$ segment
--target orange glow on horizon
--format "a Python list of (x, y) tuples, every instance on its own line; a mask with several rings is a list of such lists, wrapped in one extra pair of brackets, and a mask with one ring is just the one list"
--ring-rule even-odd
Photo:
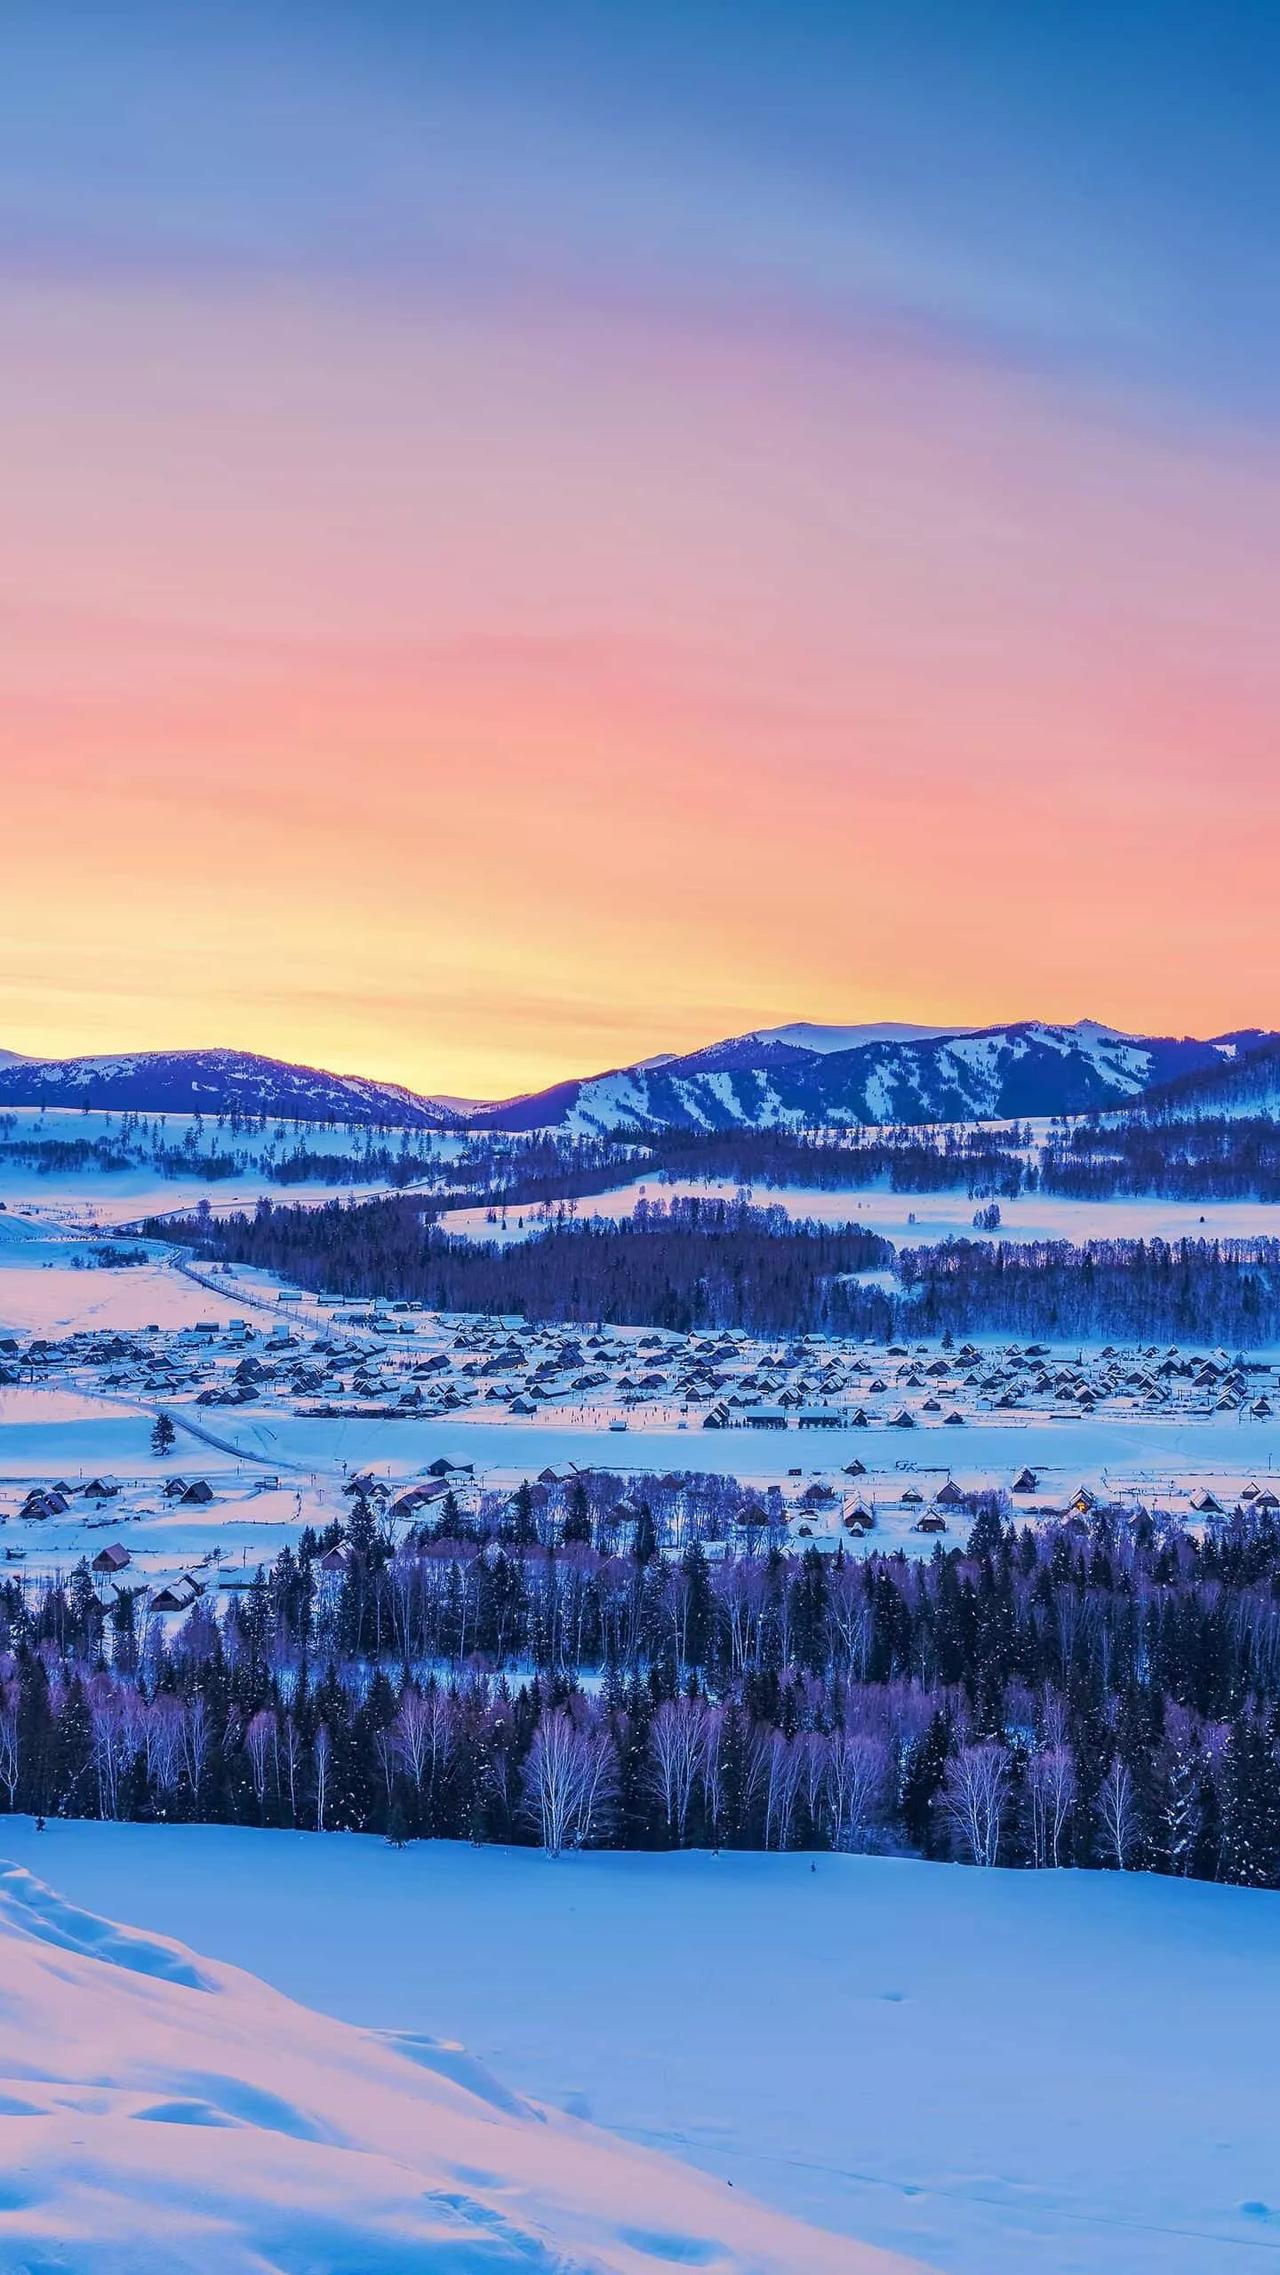
[(0, 413), (11, 456), (0, 545), (1, 1045), (41, 1054), (223, 1042), (456, 1094), (498, 1096), (782, 1020), (1096, 1018), (1155, 1033), (1280, 1023), (1275, 887), (1280, 676), (1280, 468), (1256, 441), (1228, 450), (911, 339), (771, 340), (711, 323), (644, 327), (573, 306), (426, 319), (369, 304), (354, 331), (337, 300), (235, 289), (195, 307), (162, 281), (124, 291), (16, 282), (0, 311)]

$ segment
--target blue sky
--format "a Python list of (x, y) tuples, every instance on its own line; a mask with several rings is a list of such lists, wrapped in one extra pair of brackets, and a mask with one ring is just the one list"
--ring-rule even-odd
[(546, 275), (639, 300), (704, 292), (838, 326), (873, 311), (970, 335), (982, 352), (1059, 366), (1074, 378), (1154, 390), (1210, 416), (1275, 417), (1280, 363), (1280, 10), (1272, 5), (856, 5), (529, 5), (192, 8), (26, 6), (7, 10), (0, 249), (10, 262), (205, 262), (343, 271), (417, 296), (512, 289)]

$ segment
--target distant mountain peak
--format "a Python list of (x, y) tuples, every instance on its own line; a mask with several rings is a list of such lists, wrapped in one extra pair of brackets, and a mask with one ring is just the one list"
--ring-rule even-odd
[(878, 1042), (914, 1042), (974, 1031), (964, 1026), (920, 1025), (893, 1021), (844, 1025), (798, 1021), (782, 1026), (754, 1030), (754, 1038), (762, 1042), (777, 1042), (823, 1055)]
[(72, 1059), (6, 1059), (0, 1066), (0, 1106), (88, 1108), (114, 1112), (265, 1115), (282, 1120), (400, 1128), (439, 1129), (459, 1127), (460, 1115), (399, 1085), (326, 1071), (220, 1046), (200, 1049), (91, 1055)]

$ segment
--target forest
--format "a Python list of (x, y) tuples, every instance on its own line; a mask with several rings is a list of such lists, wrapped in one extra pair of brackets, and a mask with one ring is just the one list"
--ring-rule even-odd
[(1236, 1509), (1201, 1540), (1153, 1513), (1096, 1507), (1089, 1516), (1019, 1523), (996, 1495), (972, 1496), (968, 1543), (919, 1562), (898, 1554), (782, 1553), (778, 1515), (724, 1480), (653, 1479), (627, 1485), (601, 1475), (524, 1486), (465, 1521), (449, 1500), (402, 1531), (380, 1500), (353, 1486), (346, 1518), (302, 1540), (217, 1608), (205, 1597), (167, 1631), (127, 1589), (106, 1607), (82, 1565), (64, 1584), (0, 1581), (0, 1806), (43, 1814), (367, 1830), (399, 1843), (432, 1835), (544, 1845), (868, 1850), (953, 1858), (977, 1866), (1136, 1868), (1262, 1886), (1280, 1885), (1280, 1531), (1273, 1513)]
[(110, 1117), (112, 1128), (97, 1135), (55, 1136), (46, 1133), (39, 1122), (20, 1125), (16, 1114), (0, 1115), (0, 1160), (31, 1166), (41, 1176), (63, 1176), (84, 1172), (111, 1177), (141, 1166), (169, 1178), (196, 1178), (213, 1185), (253, 1172), (283, 1186), (317, 1180), (339, 1185), (370, 1181), (401, 1187), (434, 1173), (439, 1168), (428, 1147), (406, 1134), (394, 1145), (367, 1132), (347, 1153), (328, 1153), (307, 1144), (300, 1125), (281, 1126), (266, 1144), (228, 1143), (221, 1124), (209, 1129), (200, 1116), (191, 1119), (180, 1142), (170, 1142), (162, 1115), (150, 1122), (138, 1114)]
[(1057, 1119), (1038, 1140), (1029, 1124), (884, 1128), (760, 1129), (648, 1133), (641, 1139), (579, 1139), (548, 1132), (517, 1140), (473, 1137), (451, 1168), (459, 1189), (439, 1202), (442, 1208), (477, 1199), (507, 1210), (598, 1193), (638, 1175), (647, 1179), (730, 1182), (743, 1189), (910, 1192), (961, 1191), (976, 1199), (1007, 1198), (1038, 1191), (1084, 1198), (1155, 1197), (1186, 1201), (1226, 1199), (1280, 1200), (1280, 1127), (1273, 1118), (1180, 1120), (1135, 1109), (1131, 1114)]
[(1280, 1340), (1280, 1238), (1227, 1240), (1202, 1238), (1175, 1241), (1131, 1239), (1092, 1240), (1085, 1243), (960, 1240), (902, 1251), (897, 1262), (903, 1290), (898, 1327), (925, 1334), (998, 1328), (1011, 1334), (1055, 1338), (1101, 1336), (1140, 1343), (1215, 1342), (1241, 1351)]
[(265, 1267), (298, 1285), (335, 1294), (415, 1299), (440, 1310), (678, 1329), (711, 1326), (759, 1333), (824, 1331), (852, 1336), (971, 1334), (985, 1329), (1050, 1338), (1099, 1336), (1160, 1343), (1206, 1341), (1244, 1350), (1280, 1339), (1280, 1238), (1023, 1242), (967, 1238), (901, 1251), (865, 1228), (818, 1225), (789, 1218), (781, 1208), (699, 1197), (640, 1203), (623, 1221), (556, 1219), (518, 1242), (470, 1242), (441, 1233), (412, 1199), (391, 1199), (310, 1209), (262, 1202), (252, 1215), (151, 1221), (144, 1229), (158, 1238), (192, 1242), (202, 1257)]
[(850, 1275), (893, 1266), (891, 1243), (862, 1228), (798, 1223), (778, 1207), (762, 1210), (737, 1201), (695, 1198), (640, 1205), (620, 1224), (592, 1221), (558, 1223), (508, 1246), (447, 1236), (426, 1219), (420, 1202), (406, 1199), (292, 1208), (263, 1201), (252, 1215), (149, 1222), (143, 1230), (160, 1238), (194, 1240), (202, 1258), (260, 1264), (298, 1284), (338, 1294), (392, 1296), (451, 1311), (519, 1315), (538, 1320), (644, 1324), (681, 1331), (703, 1326), (739, 1326), (754, 1332), (847, 1330), (851, 1304), (868, 1295), (878, 1318), (888, 1319), (887, 1300), (859, 1287)]
[[(650, 1134), (631, 1152), (631, 1171), (652, 1178), (730, 1181), (739, 1186), (848, 1191), (883, 1189), (905, 1193), (955, 1190), (983, 1200), (1039, 1191), (1091, 1199), (1155, 1197), (1184, 1201), (1238, 1199), (1280, 1202), (1280, 1126), (1273, 1117), (1177, 1119), (1135, 1108), (1132, 1113), (1056, 1120), (1037, 1141), (1029, 1124), (881, 1128), (769, 1129)], [(612, 1142), (543, 1137), (536, 1157), (509, 1149), (492, 1158), (490, 1200), (507, 1208), (570, 1195), (586, 1196), (622, 1179), (607, 1172), (624, 1149)], [(485, 1182), (485, 1145), (477, 1139), (467, 1153), (466, 1182), (474, 1192)]]
[(1274, 1118), (1166, 1120), (1143, 1114), (1105, 1124), (1083, 1121), (1067, 1125), (1052, 1134), (1039, 1156), (1039, 1182), (1042, 1190), (1079, 1198), (1156, 1197), (1185, 1201), (1247, 1199), (1280, 1202), (1280, 1125)]

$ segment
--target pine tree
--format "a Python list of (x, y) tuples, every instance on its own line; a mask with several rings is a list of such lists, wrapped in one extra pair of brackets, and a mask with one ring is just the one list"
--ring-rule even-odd
[(828, 1584), (825, 1557), (811, 1545), (803, 1552), (798, 1575), (791, 1586), (791, 1609), (794, 1659), (814, 1675), (823, 1674), (829, 1655), (829, 1641), (827, 1633)]
[(935, 1854), (934, 1804), (943, 1782), (951, 1746), (950, 1726), (944, 1712), (936, 1710), (923, 1737), (912, 1748), (905, 1764), (901, 1787), (900, 1811), (907, 1840), (925, 1855)]
[(730, 1700), (725, 1706), (720, 1743), (720, 1818), (713, 1830), (717, 1845), (732, 1848), (748, 1845), (750, 1799), (749, 1755), (751, 1736), (743, 1711), (736, 1701)]
[(1232, 1725), (1221, 1766), (1222, 1877), (1235, 1884), (1259, 1887), (1275, 1885), (1280, 1857), (1280, 1807), (1278, 1803), (1276, 1763), (1265, 1728), (1248, 1716), (1238, 1716)]
[(532, 1489), (527, 1478), (518, 1487), (512, 1507), (513, 1515), (512, 1538), (517, 1546), (534, 1546), (538, 1540)]
[(50, 1804), (53, 1814), (77, 1817), (98, 1813), (92, 1767), (92, 1735), (88, 1703), (78, 1673), (70, 1681), (56, 1724), (50, 1771)]
[(575, 1544), (590, 1546), (592, 1541), (592, 1528), (588, 1501), (585, 1487), (581, 1478), (577, 1478), (572, 1485), (562, 1531), (562, 1539), (565, 1545)]
[(1005, 1541), (997, 1497), (992, 1493), (981, 1495), (970, 1531), (966, 1553), (971, 1559), (992, 1558), (998, 1557)]
[(657, 1554), (658, 1544), (656, 1525), (649, 1502), (645, 1500), (640, 1504), (636, 1523), (633, 1553), (636, 1562), (642, 1566), (649, 1565)]
[(687, 1603), (685, 1623), (685, 1656), (688, 1667), (701, 1670), (706, 1664), (712, 1636), (714, 1609), (707, 1558), (700, 1542), (695, 1539), (686, 1550), (681, 1560), (681, 1569), (687, 1588)]
[(46, 1813), (51, 1805), (51, 1786), (59, 1734), (51, 1713), (48, 1678), (39, 1656), (24, 1654), (20, 1672), (19, 1752), (22, 1780), (19, 1792), (19, 1804), (40, 1814)]
[(1201, 1836), (1201, 1804), (1203, 1761), (1199, 1751), (1188, 1741), (1175, 1750), (1169, 1765), (1160, 1806), (1160, 1846), (1168, 1871), (1175, 1876), (1188, 1876), (1193, 1873)]

